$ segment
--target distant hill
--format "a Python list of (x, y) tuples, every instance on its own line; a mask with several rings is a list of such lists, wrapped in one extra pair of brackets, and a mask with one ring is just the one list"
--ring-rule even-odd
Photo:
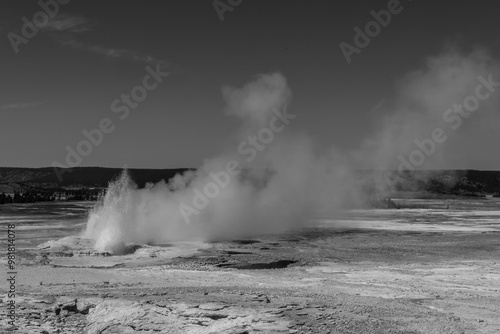
[[(85, 188), (98, 187), (107, 187), (108, 183), (118, 177), (123, 169), (115, 168), (89, 167), (79, 167), (73, 168), (64, 173), (60, 180), (52, 167), (42, 168), (22, 168), (0, 167), (0, 192), (6, 192), (19, 191), (26, 187), (47, 188), (56, 188), (79, 187)], [(141, 188), (148, 182), (158, 182), (162, 180), (168, 180), (177, 174), (193, 169), (183, 168), (178, 169), (128, 169), (132, 178)]]
[[(367, 195), (377, 196), (382, 192), (426, 192), (461, 195), (471, 196), (500, 193), (500, 171), (456, 170), (436, 170), (432, 171), (415, 171), (406, 173), (402, 175), (395, 171), (356, 171), (365, 182)], [(52, 167), (42, 168), (22, 168), (0, 167), (0, 192), (11, 193), (16, 192), (35, 191), (39, 189), (97, 188), (106, 188), (109, 182), (116, 179), (123, 171), (119, 168), (83, 167), (72, 168), (70, 172), (65, 172), (60, 180)], [(150, 182), (156, 183), (162, 180), (167, 181), (176, 175), (193, 169), (185, 168), (177, 169), (128, 169), (132, 179), (141, 187)]]
[(366, 181), (368, 191), (378, 192), (382, 189), (386, 192), (402, 191), (407, 192), (425, 192), (471, 196), (483, 196), (486, 194), (500, 194), (500, 171), (459, 170), (418, 170), (410, 172), (400, 173), (396, 171), (359, 171)]

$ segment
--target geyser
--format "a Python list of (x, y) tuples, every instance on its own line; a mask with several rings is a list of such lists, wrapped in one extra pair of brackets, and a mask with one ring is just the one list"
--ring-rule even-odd
[[(125, 172), (117, 181), (111, 183), (102, 204), (96, 206), (90, 214), (85, 235), (95, 240), (97, 250), (118, 254), (124, 252), (127, 243), (161, 243), (174, 240), (197, 239), (244, 238), (257, 233), (266, 233), (301, 224), (314, 212), (320, 209), (330, 211), (346, 200), (358, 200), (355, 179), (339, 157), (333, 152), (321, 155), (316, 154), (311, 141), (304, 135), (291, 136), (292, 129), (275, 134), (272, 141), (266, 144), (265, 149), (257, 150), (253, 160), (238, 153), (237, 146), (234, 151), (206, 161), (197, 171), (175, 176), (169, 183), (161, 182), (139, 190)], [(227, 103), (227, 114), (241, 118), (242, 124), (237, 140), (242, 143), (253, 134), (258, 134), (276, 115), (276, 110), (282, 110), (290, 103), (291, 93), (285, 78), (279, 73), (260, 75), (253, 81), (241, 88), (227, 87), (223, 89), (223, 96)], [(179, 208), (193, 205), (193, 199), (208, 183), (213, 181), (213, 175), (225, 170), (227, 161), (236, 160), (241, 169), (237, 176), (232, 176), (230, 180), (209, 203), (195, 214), (191, 215), (189, 225)]]
[[(298, 120), (290, 119), (284, 130), (265, 137), (266, 144), (258, 147), (247, 138), (259, 138), (259, 134), (268, 133), (269, 124), (276, 116), (275, 110), (283, 110), (291, 103), (291, 92), (284, 77), (278, 73), (260, 75), (253, 81), (240, 88), (224, 87), (222, 92), (227, 105), (226, 114), (241, 119), (241, 127), (235, 139), (234, 150), (208, 160), (196, 171), (178, 175), (168, 182), (147, 185), (144, 189), (138, 189), (125, 172), (117, 181), (110, 184), (103, 203), (96, 206), (90, 214), (85, 235), (95, 240), (97, 250), (117, 254), (125, 252), (128, 243), (160, 243), (179, 240), (236, 238), (243, 239), (259, 233), (273, 232), (303, 224), (312, 216), (328, 216), (346, 204), (352, 207), (368, 202), (370, 196), (391, 190), (393, 184), (379, 180), (365, 180), (355, 169), (396, 170), (400, 162), (397, 157), (411, 154), (415, 140), (429, 137), (436, 128), (442, 128), (449, 138), (432, 152), (420, 168), (431, 169), (458, 167), (471, 168), (477, 160), (484, 165), (498, 165), (498, 154), (484, 155), (478, 146), (495, 152), (500, 134), (495, 127), (500, 119), (498, 111), (499, 94), (493, 92), (459, 129), (453, 129), (442, 117), (456, 103), (462, 103), (465, 97), (473, 93), (479, 76), (486, 78), (492, 77), (493, 85), (499, 85), (500, 73), (498, 63), (482, 49), (465, 55), (449, 48), (442, 55), (428, 58), (423, 69), (412, 72), (399, 83), (396, 97), (375, 122), (376, 130), (366, 137), (361, 147), (357, 151), (343, 152), (333, 148), (322, 151), (304, 134), (294, 134), (293, 124), (300, 121), (301, 113), (292, 110)], [(235, 160), (239, 169), (204, 206), (190, 215), (188, 225), (180, 207), (193, 207), (193, 198), (214, 180), (212, 176), (226, 170), (228, 162)], [(240, 149), (254, 148), (251, 155), (241, 154)]]

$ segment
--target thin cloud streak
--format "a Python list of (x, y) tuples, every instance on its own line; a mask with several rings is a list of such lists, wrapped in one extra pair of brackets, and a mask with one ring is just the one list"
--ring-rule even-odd
[(92, 27), (96, 25), (96, 23), (91, 23), (86, 18), (78, 16), (71, 16), (67, 14), (62, 14), (50, 21), (44, 28), (45, 31), (53, 36), (57, 43), (63, 46), (72, 48), (77, 50), (81, 50), (105, 56), (105, 57), (113, 59), (120, 59), (151, 64), (159, 64), (163, 67), (171, 66), (172, 64), (166, 60), (161, 59), (132, 50), (112, 48), (94, 44), (79, 41), (76, 37), (78, 34), (93, 30)]
[(82, 17), (76, 16), (72, 16), (65, 14), (61, 14), (54, 18), (49, 21), (46, 26), (43, 27), (44, 30), (51, 31), (81, 33), (86, 31), (90, 31), (93, 24), (90, 24), (88, 20)]
[(61, 45), (74, 48), (74, 49), (83, 50), (91, 52), (105, 56), (109, 58), (118, 59), (124, 59), (132, 61), (148, 63), (159, 64), (163, 66), (167, 66), (171, 65), (171, 63), (163, 59), (158, 58), (140, 53), (136, 51), (125, 49), (117, 49), (105, 47), (97, 45), (92, 45), (87, 43), (80, 42), (75, 39), (65, 39), (67, 40), (61, 41)]

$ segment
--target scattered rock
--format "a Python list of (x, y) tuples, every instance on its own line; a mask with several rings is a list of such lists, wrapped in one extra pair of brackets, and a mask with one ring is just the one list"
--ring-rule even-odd
[(82, 314), (88, 314), (91, 308), (95, 307), (97, 303), (93, 300), (89, 299), (79, 299), (77, 302), (77, 311)]
[(221, 310), (227, 307), (227, 306), (219, 304), (213, 303), (206, 303), (204, 304), (200, 304), (198, 307), (199, 309), (212, 311), (216, 311)]

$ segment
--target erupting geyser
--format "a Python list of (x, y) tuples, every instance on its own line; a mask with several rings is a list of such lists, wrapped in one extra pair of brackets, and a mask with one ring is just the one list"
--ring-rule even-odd
[(84, 237), (96, 240), (95, 248), (100, 251), (105, 251), (117, 254), (125, 252), (126, 248), (125, 242), (135, 240), (137, 233), (133, 220), (133, 208), (132, 201), (134, 185), (125, 169), (119, 179), (111, 183), (107, 190), (103, 203), (95, 206), (90, 213)]
[[(367, 192), (361, 175), (353, 170), (363, 169), (396, 170), (400, 164), (399, 156), (407, 156), (415, 150), (415, 141), (420, 142), (439, 127), (442, 134), (450, 138), (414, 167), (440, 169), (465, 165), (474, 166), (469, 159), (481, 159), (484, 164), (495, 162), (497, 156), (484, 154), (476, 147), (488, 145), (491, 152), (496, 150), (498, 131), (484, 131), (499, 122), (498, 104), (500, 95), (492, 93), (499, 87), (500, 69), (499, 63), (483, 50), (476, 50), (467, 56), (450, 49), (439, 56), (428, 58), (424, 69), (410, 73), (400, 84), (390, 110), (381, 110), (377, 131), (361, 142), (361, 149), (349, 152), (340, 152), (334, 148), (324, 151), (319, 150), (306, 135), (293, 135), (293, 123), (302, 116), (291, 110), (294, 116), (284, 116), (291, 99), (291, 92), (284, 77), (278, 73), (261, 75), (241, 88), (225, 87), (222, 91), (227, 106), (226, 113), (240, 119), (242, 124), (234, 143), (234, 150), (208, 160), (197, 171), (178, 175), (168, 182), (161, 182), (139, 190), (125, 172), (119, 180), (111, 183), (103, 203), (95, 207), (91, 212), (85, 234), (96, 241), (95, 249), (117, 254), (125, 251), (128, 243), (153, 243), (191, 239), (216, 239), (248, 236), (253, 234), (274, 231), (304, 223), (312, 215), (328, 215), (344, 204), (359, 205), (372, 195), (390, 189), (391, 185), (383, 182), (375, 183), (373, 192)], [(481, 101), (479, 109), (461, 120), (465, 124), (459, 129), (450, 127), (448, 116), (455, 104), (463, 102), (477, 90), (478, 77), (489, 78), (482, 92), (491, 92), (488, 98)], [(228, 162), (237, 167), (238, 173), (232, 174), (229, 181), (214, 183), (214, 175), (228, 173)], [(196, 201), (204, 194), (205, 199)]]
[[(283, 110), (290, 101), (291, 93), (283, 76), (277, 73), (268, 75), (261, 75), (254, 81), (240, 89), (227, 87), (222, 90), (228, 106), (226, 112), (240, 118), (243, 122), (234, 151), (206, 161), (197, 171), (175, 176), (169, 183), (161, 182), (139, 190), (126, 173), (110, 185), (103, 203), (96, 206), (90, 214), (85, 236), (94, 239), (96, 250), (117, 254), (125, 252), (127, 243), (158, 243), (168, 241), (192, 239), (215, 239), (247, 236), (252, 234), (273, 231), (303, 223), (310, 214), (318, 209), (331, 210), (347, 199), (352, 200), (357, 198), (356, 183), (337, 155), (332, 152), (318, 157), (314, 151), (312, 143), (306, 136), (289, 136), (290, 130), (274, 134), (272, 140), (260, 143), (264, 149), (254, 149), (254, 154), (248, 154), (251, 143), (250, 136), (255, 136), (264, 129), (283, 128), (290, 122), (277, 123), (276, 110)], [(192, 201), (209, 183), (214, 182), (213, 175), (226, 171), (228, 161), (236, 161), (238, 166), (238, 175), (232, 175), (230, 181), (219, 188), (216, 196), (206, 196), (208, 200), (202, 208)], [(186, 221), (186, 212), (181, 212), (183, 207), (194, 208), (188, 213), (190, 221)]]

